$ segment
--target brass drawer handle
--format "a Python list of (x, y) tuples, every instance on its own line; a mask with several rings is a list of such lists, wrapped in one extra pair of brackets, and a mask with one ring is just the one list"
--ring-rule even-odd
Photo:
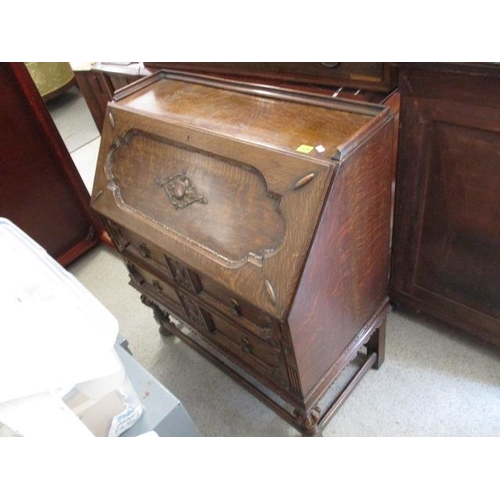
[(330, 68), (334, 68), (336, 67), (341, 63), (337, 62), (321, 62), (321, 64), (325, 67)]
[(230, 299), (230, 306), (231, 314), (235, 316), (241, 316), (241, 311), (239, 303), (234, 299)]
[(142, 286), (144, 284), (145, 280), (138, 270), (137, 269), (135, 265), (130, 262), (127, 262), (126, 265), (129, 272), (129, 274), (133, 281), (135, 281), (138, 285)]
[(252, 354), (253, 349), (251, 345), (247, 339), (243, 338), (241, 340), (241, 347), (244, 352), (248, 354)]

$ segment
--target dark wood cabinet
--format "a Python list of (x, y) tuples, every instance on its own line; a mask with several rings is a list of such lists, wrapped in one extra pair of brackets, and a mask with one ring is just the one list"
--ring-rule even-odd
[(94, 63), (90, 69), (80, 70), (74, 69), (76, 82), (88, 106), (98, 130), (102, 132), (107, 104), (113, 97), (115, 91), (151, 73), (141, 63)]
[(80, 91), (84, 98), (90, 111), (98, 130), (102, 132), (103, 123), (104, 123), (106, 107), (108, 103), (112, 98), (113, 94), (113, 89), (105, 75), (98, 71), (86, 70), (74, 70), (75, 78)]
[(428, 313), (451, 324), (500, 345), (500, 67), (493, 64), (431, 64), (425, 65), (403, 65), (400, 70), (401, 116), (391, 288), (392, 301), (412, 309)]
[(163, 68), (165, 69), (223, 76), (227, 77), (268, 81), (275, 85), (290, 83), (303, 85), (319, 85), (329, 87), (345, 87), (383, 92), (391, 92), (397, 85), (397, 69), (393, 64), (384, 62), (248, 62), (149, 62), (144, 64), (153, 69)]
[(90, 197), (65, 145), (35, 85), (23, 63), (0, 63), (0, 216), (8, 218), (34, 239), (62, 264), (66, 265), (99, 242), (100, 223), (89, 207)]
[[(393, 115), (387, 107), (326, 98), (311, 94), (245, 83), (160, 72), (116, 93), (107, 111), (91, 205), (103, 217), (110, 236), (127, 265), (132, 285), (141, 292), (143, 302), (152, 308), (163, 333), (176, 334), (220, 367), (305, 434), (313, 434), (325, 425), (370, 367), (377, 367), (383, 362), (385, 317), (389, 309), (388, 290), (393, 131)], [(360, 361), (356, 372), (338, 396), (330, 388), (354, 358)]]

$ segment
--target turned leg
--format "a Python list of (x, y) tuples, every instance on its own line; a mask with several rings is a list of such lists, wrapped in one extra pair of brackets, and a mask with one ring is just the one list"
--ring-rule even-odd
[(154, 318), (159, 326), (159, 333), (164, 336), (171, 336), (175, 334), (176, 328), (174, 324), (170, 320), (170, 315), (159, 307), (159, 306), (145, 295), (141, 295), (141, 300), (145, 305), (149, 307), (153, 310)]
[(383, 364), (385, 357), (385, 342), (386, 322), (385, 319), (379, 328), (377, 328), (366, 345), (367, 349), (369, 355), (374, 352), (377, 354), (377, 359), (372, 368), (377, 369)]
[(155, 319), (159, 325), (159, 332), (162, 336), (166, 336), (166, 337), (174, 335), (176, 327), (170, 320), (170, 315), (158, 309), (154, 308), (153, 310)]

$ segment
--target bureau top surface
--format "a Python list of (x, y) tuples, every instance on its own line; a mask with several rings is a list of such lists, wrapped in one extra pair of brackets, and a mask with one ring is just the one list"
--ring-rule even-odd
[(117, 99), (118, 107), (149, 118), (181, 124), (187, 124), (191, 127), (209, 131), (213, 134), (235, 137), (242, 141), (298, 155), (308, 155), (309, 159), (328, 160), (334, 156), (338, 149), (350, 141), (382, 111), (381, 107), (361, 105), (310, 96), (304, 99), (305, 95), (292, 92), (279, 92), (272, 87), (240, 84), (226, 84), (222, 81), (191, 78), (180, 80), (166, 78), (152, 79), (152, 83), (129, 94)]

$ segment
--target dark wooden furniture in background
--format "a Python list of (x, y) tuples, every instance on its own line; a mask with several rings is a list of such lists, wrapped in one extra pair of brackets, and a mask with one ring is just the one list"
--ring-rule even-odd
[[(141, 292), (143, 302), (152, 308), (163, 333), (178, 335), (243, 385), (304, 434), (314, 434), (326, 424), (368, 370), (383, 363), (385, 318), (389, 308), (388, 293), (393, 115), (387, 107), (339, 100), (264, 86), (161, 72), (116, 93), (106, 116), (91, 206), (103, 216), (108, 232), (128, 267), (132, 285)], [(355, 357), (360, 366), (338, 395), (331, 393), (332, 385)], [(190, 326), (190, 330), (178, 329), (173, 317)]]
[(391, 298), (396, 303), (417, 311), (422, 311), (500, 346), (500, 66), (493, 64), (465, 64), (427, 64), (401, 65), (400, 70), (401, 116), (391, 288)]
[(90, 70), (74, 70), (75, 78), (80, 91), (84, 97), (99, 132), (101, 133), (105, 117), (105, 112), (107, 104), (112, 98), (113, 92), (106, 78), (102, 73)]
[(144, 65), (154, 70), (159, 68), (193, 73), (209, 74), (254, 81), (258, 80), (276, 85), (286, 82), (303, 85), (319, 85), (329, 87), (345, 87), (389, 93), (397, 86), (397, 68), (390, 63), (378, 62), (337, 62), (333, 63), (323, 62), (148, 62)]
[(75, 78), (81, 92), (84, 97), (98, 129), (101, 133), (105, 117), (106, 107), (108, 103), (113, 97), (115, 91), (152, 73), (140, 63), (129, 63), (96, 63), (92, 65), (90, 70), (74, 70)]
[(24, 63), (0, 63), (0, 216), (8, 218), (34, 239), (62, 264), (66, 265), (99, 242), (99, 221), (89, 208), (89, 194), (53, 121)]

